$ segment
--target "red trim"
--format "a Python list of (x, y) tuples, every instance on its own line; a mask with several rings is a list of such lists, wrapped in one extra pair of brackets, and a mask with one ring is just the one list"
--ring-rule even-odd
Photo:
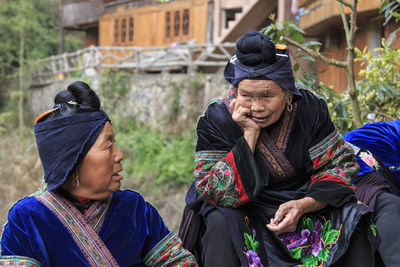
[(235, 183), (235, 187), (237, 191), (239, 194), (239, 199), (243, 202), (241, 203), (245, 203), (249, 202), (249, 199), (246, 193), (244, 188), (238, 171), (236, 166), (234, 156), (232, 152), (233, 151), (231, 151), (227, 154), (226, 159), (230, 164), (233, 170), (234, 179)]
[(312, 175), (312, 180), (310, 186), (316, 182), (323, 181), (334, 181), (340, 184), (342, 184), (348, 187), (349, 187), (355, 191), (356, 189), (355, 187), (351, 186), (348, 185), (345, 181), (341, 179), (336, 176), (331, 175), (327, 173), (325, 173), (325, 174), (321, 176), (317, 176), (316, 178), (313, 176)]

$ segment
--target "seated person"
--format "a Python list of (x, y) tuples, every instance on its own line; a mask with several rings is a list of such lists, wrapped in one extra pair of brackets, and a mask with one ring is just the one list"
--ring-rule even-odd
[(379, 249), (379, 253), (385, 266), (398, 266), (400, 262), (400, 244), (397, 229), (400, 224), (400, 196), (399, 198), (400, 186), (400, 119), (395, 121), (368, 123), (358, 129), (346, 133), (343, 138), (348, 142), (354, 145), (357, 153), (356, 157), (360, 166), (360, 171), (354, 182), (357, 188), (356, 196), (374, 210), (374, 220), (377, 229), (382, 240)]
[(54, 108), (38, 116), (34, 126), (39, 154), (44, 170), (44, 178), (47, 187), (33, 195), (24, 198), (14, 205), (8, 213), (8, 222), (5, 226), (1, 241), (1, 250), (0, 265), (25, 265), (34, 266), (159, 266), (181, 264), (188, 266), (197, 266), (194, 256), (182, 247), (182, 243), (176, 234), (168, 230), (156, 209), (144, 200), (140, 194), (127, 190), (119, 190), (123, 177), (121, 176), (123, 155), (115, 143), (115, 134), (109, 118), (100, 108), (100, 100), (96, 94), (86, 83), (78, 81), (68, 86), (67, 90), (62, 91), (56, 95)]
[(236, 55), (232, 57), (225, 67), (224, 76), (232, 85), (227, 95), (211, 103), (204, 114), (199, 119), (197, 126), (197, 142), (195, 158), (194, 182), (187, 193), (185, 210), (180, 231), (185, 247), (194, 252), (200, 265), (209, 266), (374, 266), (373, 252), (376, 246), (374, 234), (371, 229), (371, 213), (365, 205), (357, 202), (352, 181), (359, 169), (352, 148), (345, 143), (330, 118), (325, 102), (306, 90), (296, 88), (289, 56), (289, 49), (284, 45), (276, 45), (266, 36), (258, 32), (250, 32), (236, 41)]

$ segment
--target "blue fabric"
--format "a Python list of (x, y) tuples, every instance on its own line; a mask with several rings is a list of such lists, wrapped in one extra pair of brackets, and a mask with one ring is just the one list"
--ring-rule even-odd
[(301, 95), (297, 87), (295, 86), (293, 72), (289, 55), (289, 51), (290, 50), (286, 49), (281, 56), (277, 55), (277, 61), (271, 65), (264, 68), (259, 68), (252, 66), (247, 66), (241, 63), (236, 57), (235, 54), (227, 64), (224, 71), (224, 76), (227, 81), (231, 83), (234, 87), (238, 86), (239, 82), (245, 79), (257, 79), (263, 78), (275, 81), (276, 83), (284, 89), (296, 95)]
[[(395, 166), (400, 167), (400, 120), (383, 122), (369, 123), (358, 129), (346, 133), (343, 137), (345, 140), (361, 148), (367, 149), (380, 159), (385, 164), (388, 166)], [(370, 167), (359, 158), (357, 158), (361, 170), (358, 176), (360, 176), (374, 170)], [(400, 183), (400, 169), (394, 170), (392, 168), (392, 172)]]
[[(88, 262), (65, 227), (49, 209), (33, 197), (26, 197), (18, 202), (10, 211), (8, 217), (8, 223), (5, 227), (1, 244), (1, 255), (17, 255), (31, 257), (41, 262), (43, 266), (89, 266)], [(166, 227), (156, 209), (145, 201), (140, 194), (131, 191), (115, 191), (99, 235), (120, 266), (143, 266), (143, 258), (156, 244), (170, 232)]]
[(62, 185), (83, 159), (95, 141), (102, 130), (106, 121), (110, 121), (108, 117), (103, 111), (96, 112), (80, 113), (65, 117), (58, 118), (53, 120), (46, 121), (35, 124), (35, 132), (37, 145), (39, 154), (44, 170), (44, 179), (47, 184), (48, 191), (53, 190)]

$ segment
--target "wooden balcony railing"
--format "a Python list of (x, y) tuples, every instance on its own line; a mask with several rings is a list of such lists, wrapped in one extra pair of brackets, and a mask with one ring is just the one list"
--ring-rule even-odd
[(199, 67), (217, 67), (224, 66), (232, 55), (232, 51), (234, 51), (235, 43), (224, 43), (220, 44), (211, 44), (179, 45), (172, 47), (150, 47), (146, 48), (140, 47), (99, 47), (93, 46), (71, 53), (66, 53), (59, 55), (37, 60), (30, 65), (33, 72), (32, 80), (33, 85), (40, 85), (47, 84), (66, 77), (71, 77), (79, 74), (90, 68), (99, 69), (111, 68), (130, 69), (134, 72), (159, 71), (182, 70), (186, 70), (190, 72), (196, 71)]

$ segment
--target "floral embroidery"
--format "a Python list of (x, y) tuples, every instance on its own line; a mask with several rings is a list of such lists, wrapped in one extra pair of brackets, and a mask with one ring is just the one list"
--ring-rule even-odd
[(245, 253), (248, 259), (249, 266), (253, 267), (263, 267), (259, 255), (258, 257), (259, 249), (259, 241), (256, 240), (256, 233), (255, 229), (249, 227), (249, 220), (247, 216), (245, 218), (246, 225), (249, 231), (249, 233), (244, 233), (245, 249), (244, 253)]
[(363, 151), (359, 153), (359, 157), (369, 166), (376, 171), (379, 170), (380, 166), (378, 162), (374, 157), (369, 151), (364, 151), (363, 149)]
[(329, 248), (330, 250), (337, 241), (341, 232), (342, 224), (339, 229), (340, 230), (332, 229), (330, 220), (324, 220), (325, 221), (323, 225), (320, 219), (316, 219), (314, 223), (310, 217), (303, 217), (299, 224), (299, 225), (295, 232), (285, 233), (280, 235), (281, 240), (289, 250), (293, 258), (296, 259), (301, 260), (301, 266), (307, 267), (318, 266), (327, 261), (330, 253)]
[(174, 266), (193, 267), (198, 266), (194, 257), (191, 253), (184, 249), (182, 245), (182, 242), (178, 236), (174, 233), (170, 232), (157, 244), (150, 251), (144, 258), (145, 266), (153, 267), (158, 266)]

